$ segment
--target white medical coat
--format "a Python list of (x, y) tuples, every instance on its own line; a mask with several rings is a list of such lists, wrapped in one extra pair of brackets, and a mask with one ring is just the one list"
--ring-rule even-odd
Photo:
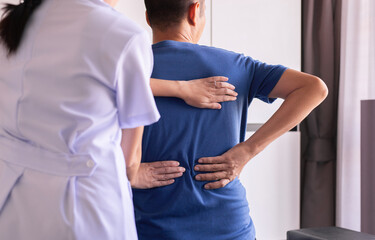
[(137, 240), (133, 211), (131, 191), (126, 175), (125, 161), (120, 146), (121, 128), (131, 128), (156, 122), (159, 117), (149, 85), (149, 80), (153, 64), (151, 47), (147, 34), (128, 19), (117, 12), (100, 0), (44, 0), (29, 22), (20, 46), (15, 55), (7, 56), (5, 48), (0, 45), (0, 240), (36, 239), (40, 240), (95, 239), (106, 240), (119, 239)]

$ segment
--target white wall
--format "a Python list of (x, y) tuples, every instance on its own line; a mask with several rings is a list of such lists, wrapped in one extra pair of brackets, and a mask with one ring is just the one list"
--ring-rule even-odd
[(149, 33), (151, 39), (151, 29), (148, 25), (146, 21), (145, 14), (146, 9), (145, 11), (144, 1), (142, 0), (119, 0), (119, 1), (115, 9), (124, 14), (136, 22), (141, 26), (146, 29)]
[[(299, 162), (300, 156), (300, 132), (288, 132), (272, 143), (267, 148), (248, 163), (243, 170), (241, 174), (240, 179), (247, 191), (247, 198), (249, 202), (250, 214), (254, 222), (258, 240), (278, 240), (286, 238), (286, 231), (291, 230), (298, 229), (300, 220), (300, 166)], [(251, 136), (254, 132), (248, 132), (247, 137)]]

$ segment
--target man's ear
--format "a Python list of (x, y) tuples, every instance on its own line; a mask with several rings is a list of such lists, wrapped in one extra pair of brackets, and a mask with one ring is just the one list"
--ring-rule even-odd
[(197, 24), (198, 19), (199, 15), (199, 11), (200, 3), (198, 2), (194, 2), (196, 3), (191, 4), (189, 8), (188, 15), (188, 21), (190, 25), (196, 26)]
[(145, 15), (147, 23), (151, 28), (151, 26), (149, 18), (147, 11), (145, 11)]

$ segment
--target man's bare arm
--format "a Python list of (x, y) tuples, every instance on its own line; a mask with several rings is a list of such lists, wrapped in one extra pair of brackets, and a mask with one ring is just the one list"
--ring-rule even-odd
[(202, 181), (215, 181), (205, 185), (205, 189), (214, 189), (223, 187), (236, 178), (241, 172), (246, 163), (250, 161), (255, 156), (273, 141), (297, 125), (316, 107), (325, 99), (328, 93), (328, 89), (322, 80), (314, 76), (304, 73), (289, 69), (285, 71), (280, 80), (270, 94), (269, 97), (274, 98), (281, 98), (285, 99), (284, 103), (267, 122), (246, 141), (237, 145), (222, 155), (217, 157), (209, 157), (200, 159), (198, 164), (195, 168), (196, 171), (209, 172), (204, 174), (197, 174), (196, 179)]

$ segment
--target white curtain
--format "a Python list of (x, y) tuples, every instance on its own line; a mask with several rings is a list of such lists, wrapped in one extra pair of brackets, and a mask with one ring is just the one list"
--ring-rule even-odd
[(360, 231), (361, 222), (360, 209), (360, 131), (360, 100), (375, 99), (375, 0), (343, 0), (342, 25), (341, 60), (339, 103), (338, 144), (337, 183), (337, 225), (342, 227)]

